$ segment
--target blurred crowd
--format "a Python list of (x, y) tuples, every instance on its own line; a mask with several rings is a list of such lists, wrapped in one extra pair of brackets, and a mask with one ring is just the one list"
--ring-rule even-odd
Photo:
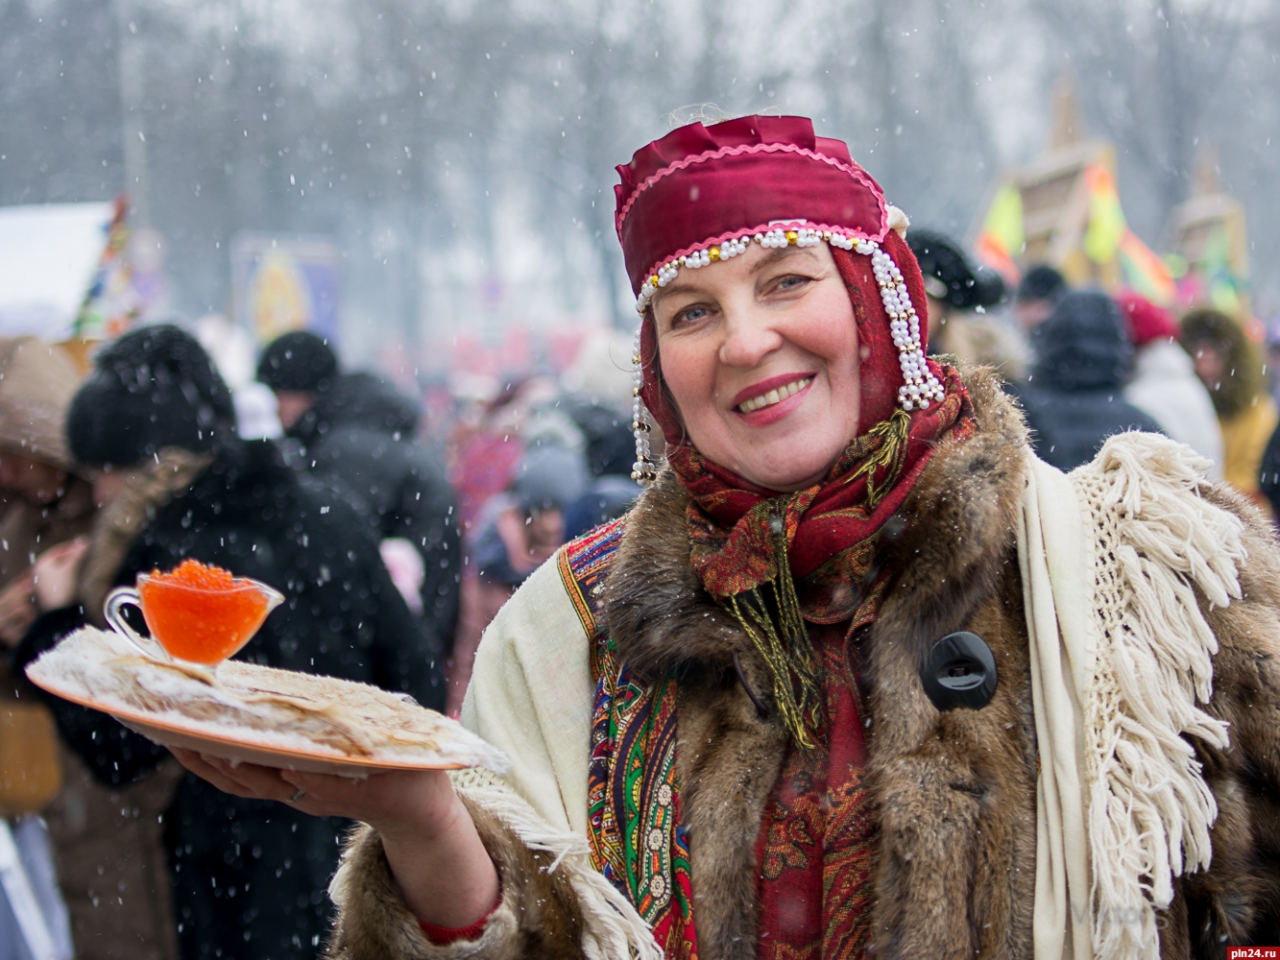
[(957, 242), (939, 233), (912, 229), (907, 238), (925, 274), (931, 351), (995, 367), (1006, 381), (1006, 390), (1020, 400), (1037, 456), (1066, 472), (1092, 459), (1108, 437), (1126, 430), (1157, 431), (1189, 446), (1204, 459), (1209, 478), (1224, 481), (1274, 519), (1280, 506), (1280, 438), (1277, 434), (1280, 382), (1274, 363), (1280, 356), (1280, 317), (1269, 326), (1210, 307), (1194, 307), (1178, 315), (1129, 290), (1113, 296), (1096, 289), (1072, 289), (1060, 272), (1045, 264), (1030, 266), (1013, 289), (996, 273), (977, 264)]
[[(345, 370), (331, 344), (311, 332), (286, 333), (253, 357), (229, 349), (226, 329), (158, 323), (138, 329), (84, 357), (73, 349), (27, 337), (0, 341), (0, 640), (11, 652), (0, 686), (0, 872), (9, 847), (20, 863), (54, 956), (89, 959), (313, 956), (326, 933), (330, 907), (325, 892), (346, 824), (310, 819), (283, 806), (226, 797), (177, 767), (164, 751), (101, 714), (42, 697), (23, 681), (22, 667), (81, 625), (103, 626), (102, 601), (111, 588), (190, 556), (269, 583), (287, 597), (242, 655), (260, 663), (375, 683), (452, 715), (460, 708), (481, 634), (516, 588), (566, 541), (626, 512), (641, 490), (632, 480), (630, 345), (621, 334), (593, 334), (565, 374), (536, 373), (414, 394), (375, 372)], [(913, 228), (907, 238), (925, 273), (931, 351), (997, 367), (1024, 410), (1038, 456), (1066, 471), (1088, 461), (1112, 434), (1135, 428), (1167, 434), (1203, 456), (1207, 472), (1272, 514), (1280, 500), (1280, 436), (1276, 402), (1280, 333), (1206, 307), (1177, 315), (1135, 294), (1072, 288), (1053, 267), (1033, 266), (1013, 289), (944, 234)], [(26, 957), (31, 916), (6, 886), (0, 899), (0, 956)]]
[[(26, 337), (0, 341), (0, 642), (11, 650), (0, 688), (0, 957), (179, 958), (315, 956), (328, 930), (330, 905), (326, 892), (347, 823), (319, 821), (278, 805), (227, 797), (180, 769), (163, 750), (104, 715), (41, 694), (25, 682), (22, 667), (77, 628), (103, 625), (103, 599), (112, 588), (191, 557), (270, 584), (287, 597), (240, 656), (266, 665), (353, 679), (406, 693), (425, 706), (456, 714), (481, 632), (518, 585), (565, 541), (625, 511), (640, 491), (631, 478), (630, 349), (613, 336), (583, 344), (578, 363), (564, 377), (526, 376), (486, 390), (459, 391), (434, 407), (429, 432), (419, 398), (372, 372), (345, 370), (327, 340), (309, 332), (288, 333), (267, 346), (249, 369), (207, 328), (155, 323), (102, 346), (87, 360), (75, 348)], [(11, 890), (5, 860), (11, 846), (25, 888)]]

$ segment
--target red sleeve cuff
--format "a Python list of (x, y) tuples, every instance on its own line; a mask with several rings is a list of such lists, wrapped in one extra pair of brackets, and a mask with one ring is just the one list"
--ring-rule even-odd
[(481, 935), (485, 925), (501, 904), (503, 897), (503, 892), (500, 886), (496, 902), (486, 914), (474, 923), (464, 928), (454, 928), (438, 926), (421, 921), (418, 922), (424, 934), (431, 943), (437, 946), (447, 946), (460, 941), (479, 939)]

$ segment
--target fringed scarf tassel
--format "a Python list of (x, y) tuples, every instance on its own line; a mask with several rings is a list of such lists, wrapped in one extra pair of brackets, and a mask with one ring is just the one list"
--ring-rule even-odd
[[(815, 667), (816, 657), (807, 632), (791, 570), (785, 519), (790, 514), (804, 512), (812, 498), (812, 491), (801, 491), (771, 501), (773, 513), (768, 522), (773, 575), (770, 580), (728, 596), (721, 601), (747, 634), (764, 661), (771, 677), (776, 706), (787, 731), (801, 748), (812, 749), (823, 713)], [(911, 422), (909, 415), (900, 410), (871, 428), (857, 441), (865, 451), (860, 465), (845, 479), (846, 484), (863, 479), (866, 484), (866, 510), (873, 510), (899, 480), (906, 458)]]
[(764, 661), (771, 677), (775, 703), (786, 730), (800, 747), (811, 750), (815, 745), (814, 736), (821, 721), (822, 707), (815, 667), (815, 654), (804, 622), (787, 555), (787, 540), (783, 519), (776, 515), (770, 522), (776, 574), (772, 580), (725, 599), (724, 603), (751, 640)]

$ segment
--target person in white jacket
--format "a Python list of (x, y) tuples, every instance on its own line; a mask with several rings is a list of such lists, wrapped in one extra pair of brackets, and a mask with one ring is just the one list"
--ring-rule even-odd
[(1190, 357), (1178, 342), (1179, 327), (1169, 312), (1136, 293), (1124, 293), (1115, 298), (1127, 322), (1135, 353), (1133, 377), (1125, 390), (1125, 399), (1157, 421), (1168, 436), (1190, 447), (1213, 464), (1208, 474), (1212, 480), (1222, 480), (1223, 444), (1221, 431), (1209, 394), (1197, 377)]

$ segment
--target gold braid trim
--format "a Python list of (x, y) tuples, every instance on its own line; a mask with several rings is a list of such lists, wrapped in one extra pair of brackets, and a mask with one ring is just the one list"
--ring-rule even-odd
[[(873, 510), (898, 480), (905, 458), (911, 423), (910, 415), (898, 408), (889, 418), (878, 423), (868, 430), (864, 437), (868, 440), (881, 440), (879, 448), (867, 457), (862, 464), (845, 479), (846, 484), (865, 477), (867, 481), (867, 510)], [(887, 470), (883, 484), (876, 485), (876, 473), (883, 467)]]
[[(785, 728), (799, 746), (807, 750), (816, 746), (813, 735), (821, 721), (822, 705), (815, 669), (815, 654), (804, 622), (789, 563), (785, 525), (781, 516), (776, 515), (770, 520), (775, 574), (773, 580), (725, 599), (729, 610), (751, 640), (764, 661), (771, 677), (775, 702)], [(776, 611), (777, 623), (762, 589), (767, 585), (772, 588), (773, 607)]]
[[(772, 579), (721, 601), (744, 630), (764, 661), (771, 677), (775, 702), (785, 728), (801, 748), (813, 749), (823, 710), (815, 667), (816, 658), (802, 614), (790, 566), (785, 521), (788, 509), (804, 492), (777, 498), (769, 524), (774, 574)], [(905, 459), (911, 423), (909, 414), (899, 408), (887, 419), (876, 424), (855, 442), (872, 450), (844, 482), (849, 483), (865, 477), (867, 484), (867, 511), (873, 510), (899, 479)], [(875, 481), (881, 470), (885, 471), (881, 483)], [(772, 597), (765, 596), (765, 587), (771, 588)]]

